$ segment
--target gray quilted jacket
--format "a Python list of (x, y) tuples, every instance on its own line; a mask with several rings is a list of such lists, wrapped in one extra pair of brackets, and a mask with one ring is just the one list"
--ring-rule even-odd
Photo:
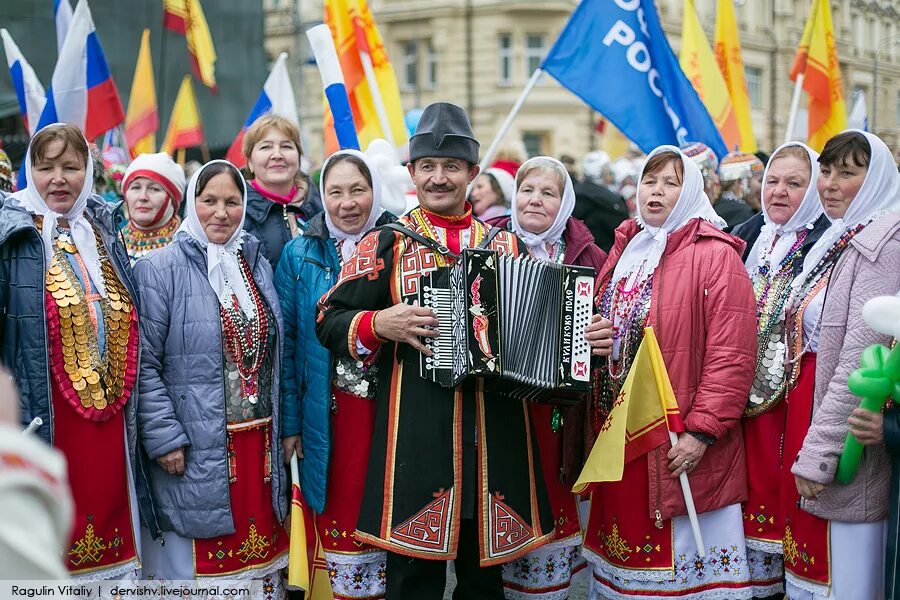
[[(207, 538), (233, 533), (235, 529), (231, 512), (226, 447), (225, 383), (222, 365), (221, 325), (218, 300), (207, 280), (206, 252), (195, 240), (180, 232), (172, 244), (136, 262), (134, 272), (142, 302), (141, 333), (143, 348), (140, 366), (140, 388), (138, 408), (141, 441), (149, 457), (155, 459), (181, 447), (186, 447), (184, 476), (169, 475), (154, 462), (149, 467), (151, 487), (156, 501), (160, 528), (189, 538)], [(260, 252), (260, 243), (248, 234), (243, 242), (243, 252), (265, 301), (276, 316), (279, 348), (272, 388), (278, 395), (282, 336), (280, 307), (273, 283), (272, 268)], [(272, 503), (279, 521), (285, 518), (287, 507), (279, 424), (280, 397), (273, 400), (272, 454)]]
[(863, 320), (861, 312), (863, 305), (873, 297), (895, 294), (900, 287), (900, 213), (893, 213), (877, 219), (854, 237), (836, 265), (827, 288), (821, 324), (816, 370), (814, 407), (811, 426), (792, 470), (794, 474), (828, 486), (813, 499), (803, 499), (801, 505), (806, 511), (823, 518), (848, 522), (872, 522), (886, 518), (888, 503), (888, 488), (891, 471), (890, 461), (883, 447), (866, 447), (855, 479), (848, 486), (833, 482), (848, 429), (847, 419), (861, 401), (846, 388), (849, 374), (858, 367), (862, 350), (873, 344), (891, 345), (891, 337), (873, 331)]

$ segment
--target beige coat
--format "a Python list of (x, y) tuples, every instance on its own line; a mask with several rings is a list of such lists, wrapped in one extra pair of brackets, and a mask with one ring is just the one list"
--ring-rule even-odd
[(861, 401), (846, 388), (849, 374), (858, 367), (861, 354), (866, 347), (876, 343), (890, 345), (891, 337), (873, 331), (863, 320), (861, 312), (864, 304), (872, 297), (895, 294), (900, 288), (900, 213), (893, 213), (877, 219), (854, 237), (836, 265), (827, 288), (819, 340), (812, 422), (800, 452), (792, 468), (794, 474), (828, 486), (814, 499), (803, 499), (801, 506), (807, 511), (822, 518), (848, 522), (870, 522), (884, 519), (887, 515), (890, 462), (883, 447), (866, 447), (855, 479), (848, 486), (833, 482), (848, 429), (847, 419)]

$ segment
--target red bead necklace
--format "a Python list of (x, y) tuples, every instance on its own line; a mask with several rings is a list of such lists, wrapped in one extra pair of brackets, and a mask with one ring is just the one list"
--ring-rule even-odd
[(232, 355), (241, 378), (241, 394), (254, 405), (258, 400), (258, 372), (264, 360), (269, 332), (269, 322), (265, 306), (258, 289), (254, 283), (247, 263), (243, 256), (239, 256), (241, 273), (255, 307), (255, 315), (247, 316), (241, 311), (236, 296), (232, 294), (232, 301), (230, 306), (220, 305), (220, 313), (223, 325), (225, 346)]

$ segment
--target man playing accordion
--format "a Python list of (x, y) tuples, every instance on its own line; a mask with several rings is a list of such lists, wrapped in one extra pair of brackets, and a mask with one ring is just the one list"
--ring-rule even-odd
[(345, 263), (338, 284), (322, 299), (317, 327), (318, 338), (329, 350), (379, 365), (375, 426), (356, 539), (387, 550), (387, 598), (442, 599), (445, 583), (445, 561), (455, 559), (458, 599), (503, 598), (500, 566), (544, 544), (553, 538), (553, 525), (525, 401), (492, 394), (486, 402), (483, 379), (469, 376), (454, 388), (443, 387), (419, 375), (419, 353), (431, 354), (419, 338), (435, 337), (438, 320), (431, 309), (414, 304), (422, 275), (452, 263), (463, 248), (483, 247), (516, 256), (526, 248), (512, 232), (494, 231), (473, 216), (465, 191), (478, 174), (478, 145), (465, 110), (449, 103), (428, 105), (410, 142), (409, 171), (415, 183), (420, 205), (397, 221), (407, 232), (384, 227), (362, 238), (354, 255)]

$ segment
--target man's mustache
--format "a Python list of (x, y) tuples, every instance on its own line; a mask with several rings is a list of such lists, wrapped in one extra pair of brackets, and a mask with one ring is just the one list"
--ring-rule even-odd
[(434, 192), (438, 193), (455, 191), (456, 187), (451, 185), (436, 185), (432, 186), (425, 187), (425, 191), (430, 192)]

